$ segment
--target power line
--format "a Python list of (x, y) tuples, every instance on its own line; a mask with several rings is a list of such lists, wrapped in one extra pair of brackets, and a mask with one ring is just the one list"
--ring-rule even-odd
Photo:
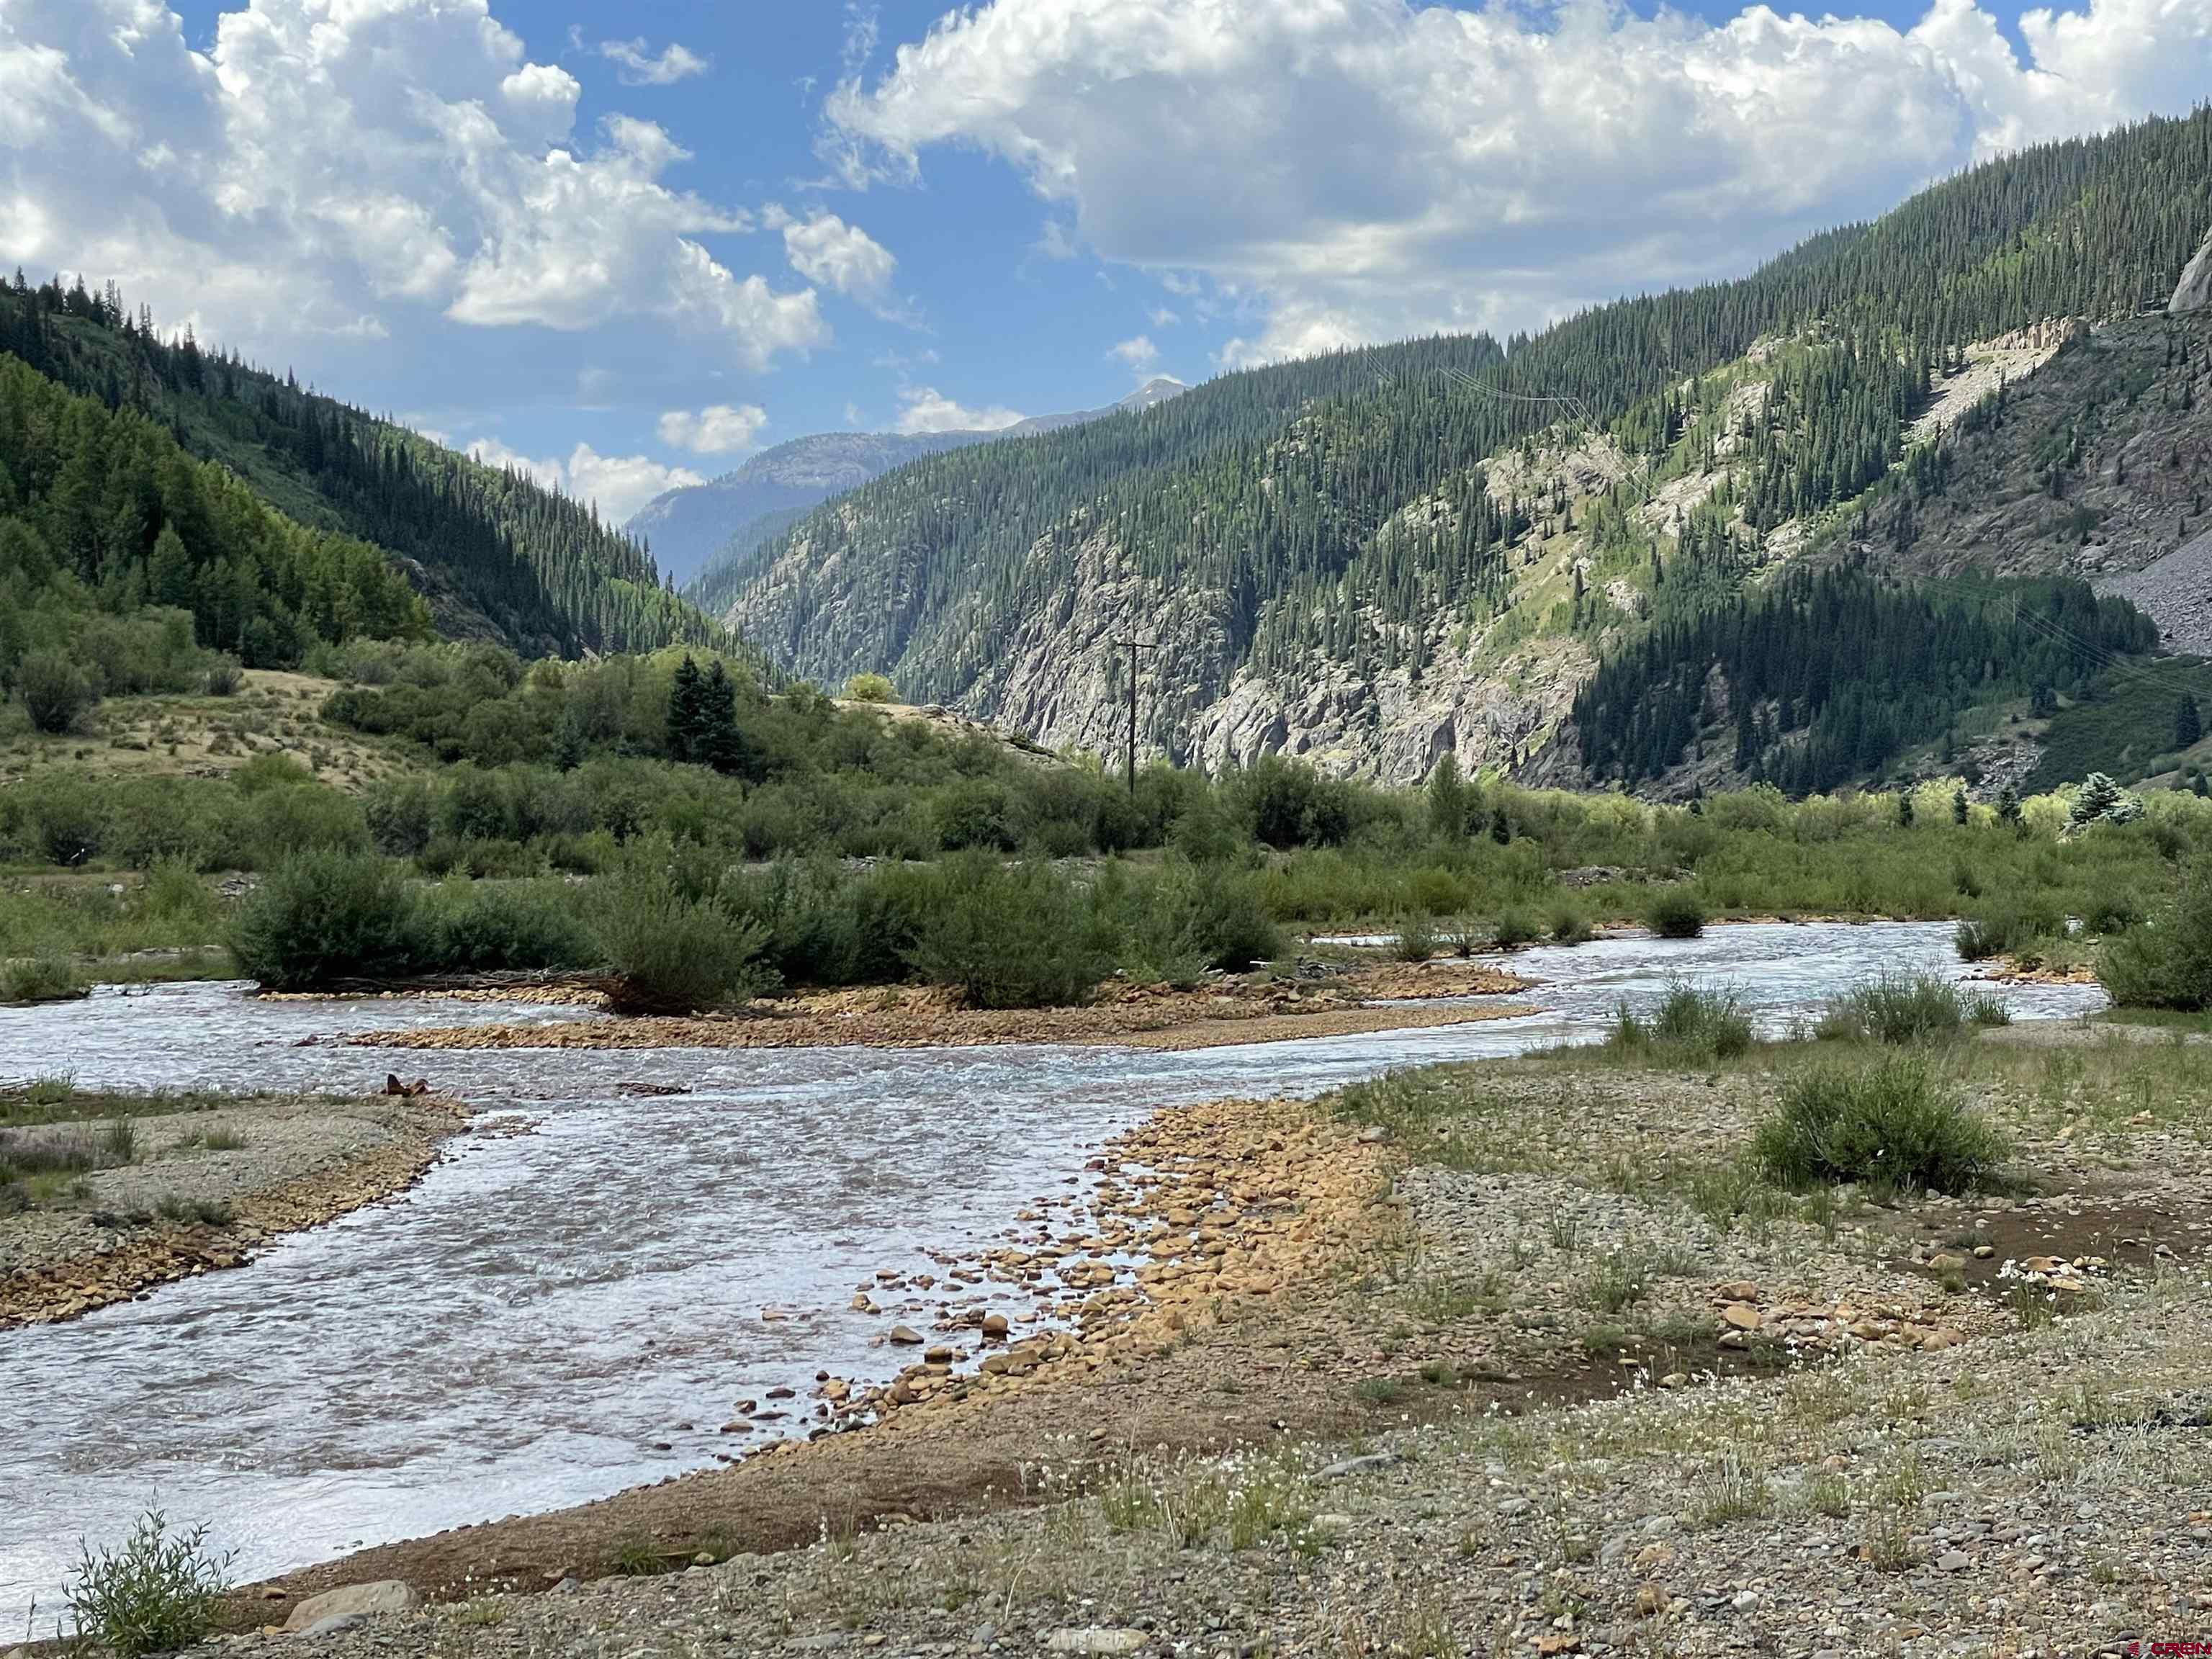
[(1159, 641), (1145, 641), (1132, 638), (1113, 641), (1116, 647), (1126, 647), (1130, 653), (1128, 693), (1129, 709), (1127, 758), (1127, 783), (1131, 796), (1134, 794), (1136, 771), (1135, 761), (1138, 730), (1139, 697), (1139, 653), (1145, 651), (1158, 651)]

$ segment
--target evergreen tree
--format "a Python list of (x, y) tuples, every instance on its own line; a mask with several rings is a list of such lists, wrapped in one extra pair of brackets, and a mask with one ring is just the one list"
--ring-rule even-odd
[(1910, 829), (1914, 823), (1916, 816), (1912, 787), (1909, 784), (1900, 788), (1897, 799), (1897, 819), (1900, 827)]
[(1969, 803), (1966, 789), (1962, 786), (1954, 791), (1952, 800), (1952, 818), (1954, 825), (1965, 826), (1969, 821)]
[(2177, 707), (2174, 727), (2174, 745), (2177, 749), (2185, 750), (2194, 746), (2203, 736), (2200, 708), (2192, 693), (2184, 692)]
[(1455, 750), (1447, 750), (1433, 767), (1428, 783), (1428, 806), (1432, 831), (1441, 838), (1455, 842), (1465, 838), (1469, 809), (1468, 791)]
[(667, 749), (670, 758), (679, 763), (704, 762), (702, 747), (708, 732), (702, 675), (693, 657), (687, 653), (673, 674), (668, 703), (667, 726)]
[(696, 699), (698, 729), (693, 745), (693, 757), (722, 774), (740, 772), (744, 758), (736, 718), (734, 687), (720, 658), (714, 660), (697, 686)]

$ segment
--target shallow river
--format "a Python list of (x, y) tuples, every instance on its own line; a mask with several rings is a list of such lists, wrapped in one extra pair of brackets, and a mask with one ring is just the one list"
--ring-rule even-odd
[[(1672, 977), (1733, 988), (1778, 1032), (1840, 988), (1885, 969), (1958, 972), (1948, 925), (1732, 926), (1686, 943), (1627, 938), (1521, 952), (1512, 965), (1545, 985), (1522, 1000), (1546, 1011), (1524, 1020), (1165, 1054), (1095, 1048), (429, 1053), (294, 1046), (301, 1036), (382, 1027), (570, 1016), (538, 1008), (388, 1001), (260, 1003), (235, 986), (188, 985), (0, 1015), (0, 1080), (69, 1069), (81, 1085), (375, 1090), (389, 1068), (427, 1072), (441, 1090), (535, 1119), (532, 1133), (465, 1139), (408, 1197), (270, 1246), (247, 1267), (186, 1281), (73, 1322), (0, 1334), (0, 1646), (15, 1640), (34, 1599), (46, 1634), (80, 1537), (117, 1539), (147, 1506), (210, 1527), (243, 1577), (259, 1577), (361, 1546), (582, 1501), (704, 1464), (743, 1443), (715, 1432), (736, 1401), (781, 1383), (807, 1392), (817, 1370), (881, 1381), (897, 1362), (875, 1346), (886, 1320), (845, 1310), (853, 1287), (879, 1267), (923, 1271), (927, 1247), (962, 1249), (1000, 1238), (1027, 1200), (1066, 1188), (1090, 1150), (1161, 1105), (1234, 1093), (1310, 1094), (1399, 1064), (1498, 1056), (1598, 1034), (1619, 999), (1655, 1000)], [(2019, 1018), (2068, 1016), (2102, 1000), (2094, 990), (2018, 987), (2004, 993)], [(688, 1085), (678, 1097), (622, 1098), (624, 1082)]]

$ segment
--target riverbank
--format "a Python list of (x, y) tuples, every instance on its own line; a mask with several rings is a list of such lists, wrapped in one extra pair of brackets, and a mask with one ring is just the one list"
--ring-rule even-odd
[(1115, 1044), (1168, 1050), (1440, 1026), (1526, 1015), (1528, 1006), (1465, 1001), (1533, 990), (1535, 981), (1485, 963), (1447, 957), (1422, 964), (1385, 963), (1349, 968), (1309, 980), (1228, 978), (1190, 988), (1113, 982), (1082, 1006), (1006, 1010), (969, 1009), (945, 988), (903, 986), (805, 994), (754, 1002), (741, 1012), (705, 1017), (610, 1018), (405, 1029), (356, 1034), (338, 1040), (365, 1047), (456, 1050), (524, 1048), (629, 1049), (664, 1048), (933, 1048), (1041, 1043)]
[(2212, 1481), (2200, 1396), (2211, 1347), (2201, 1211), (2212, 1064), (2118, 1041), (2058, 1052), (1965, 1042), (1934, 1060), (2012, 1139), (2001, 1192), (1901, 1203), (1846, 1188), (1791, 1195), (1741, 1175), (1742, 1150), (1781, 1079), (1845, 1050), (1796, 1046), (1690, 1069), (1585, 1054), (1449, 1069), (1354, 1091), (1338, 1106), (1245, 1101), (1166, 1112), (1108, 1150), (1082, 1194), (1032, 1206), (1018, 1246), (855, 1291), (884, 1318), (886, 1356), (911, 1353), (883, 1395), (825, 1377), (815, 1399), (752, 1403), (817, 1429), (872, 1408), (878, 1420), (580, 1509), (462, 1529), (313, 1568), (234, 1603), (244, 1624), (331, 1585), (398, 1577), (453, 1605), (326, 1638), (337, 1655), (561, 1651), (619, 1626), (630, 1641), (747, 1653), (883, 1640), (890, 1651), (1338, 1651), (1588, 1650), (1923, 1652), (1965, 1638), (2051, 1653), (2186, 1635), (2210, 1516), (2150, 1499)]
[(425, 1096), (372, 1098), (62, 1096), (0, 1133), (0, 1161), (40, 1171), (15, 1182), (20, 1206), (0, 1212), (0, 1329), (73, 1318), (178, 1279), (244, 1265), (258, 1245), (387, 1199), (410, 1186), (436, 1161), (442, 1141), (465, 1127), (468, 1113), (460, 1103)]

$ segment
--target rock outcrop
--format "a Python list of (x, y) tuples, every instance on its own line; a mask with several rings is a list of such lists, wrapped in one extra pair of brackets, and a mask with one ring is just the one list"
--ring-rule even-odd
[(422, 1596), (404, 1581), (386, 1580), (343, 1587), (303, 1601), (293, 1607), (283, 1628), (289, 1632), (309, 1632), (328, 1620), (360, 1619), (372, 1614), (409, 1613), (422, 1607)]
[(2212, 309), (2212, 233), (2209, 234), (2184, 272), (2167, 309), (2172, 313), (2197, 313)]

